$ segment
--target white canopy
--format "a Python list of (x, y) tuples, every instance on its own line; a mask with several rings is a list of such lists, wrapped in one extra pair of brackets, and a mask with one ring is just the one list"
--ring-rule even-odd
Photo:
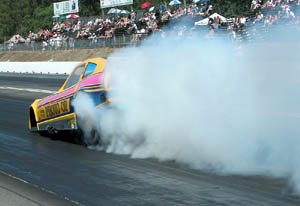
[(209, 20), (210, 18), (214, 19), (214, 18), (218, 17), (224, 22), (226, 22), (227, 19), (226, 18), (222, 16), (217, 13), (215, 13), (210, 16), (197, 22), (195, 22), (195, 25), (208, 25)]
[(178, 0), (172, 0), (169, 4), (170, 6), (177, 5), (181, 4), (182, 3)]
[(111, 8), (108, 12), (107, 14), (117, 14), (121, 12), (122, 10), (114, 8)]
[(25, 41), (25, 39), (21, 36), (18, 34), (14, 35), (6, 42), (22, 43), (26, 42)]

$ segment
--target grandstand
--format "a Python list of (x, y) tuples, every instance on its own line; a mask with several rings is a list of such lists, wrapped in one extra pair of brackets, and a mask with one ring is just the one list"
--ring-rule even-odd
[(61, 21), (58, 19), (53, 19), (53, 26), (51, 30), (41, 30), (35, 33), (30, 31), (26, 37), (13, 38), (0, 45), (0, 51), (23, 50), (52, 50), (83, 49), (101, 48), (105, 47), (114, 48), (119, 48), (127, 46), (138, 46), (145, 39), (149, 36), (155, 33), (159, 38), (166, 38), (166, 31), (169, 38), (176, 40), (187, 37), (192, 38), (206, 38), (211, 39), (220, 38), (224, 38), (232, 42), (248, 42), (267, 41), (269, 38), (270, 31), (276, 29), (277, 25), (286, 25), (292, 31), (299, 31), (300, 19), (299, 14), (299, 2), (294, 1), (275, 3), (278, 1), (268, 0), (262, 6), (256, 2), (255, 6), (251, 5), (252, 10), (244, 17), (240, 16), (229, 18), (224, 21), (219, 18), (210, 18), (208, 24), (204, 26), (195, 26), (194, 23), (211, 15), (214, 12), (208, 4), (194, 4), (183, 7), (179, 6), (171, 9), (163, 10), (158, 9), (151, 12), (140, 11), (134, 11), (129, 14), (118, 14), (101, 17), (88, 17), (70, 20)]

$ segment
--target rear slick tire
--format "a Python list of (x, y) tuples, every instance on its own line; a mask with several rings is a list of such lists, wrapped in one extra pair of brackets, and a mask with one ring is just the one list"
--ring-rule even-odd
[(87, 146), (94, 146), (99, 144), (100, 142), (100, 136), (96, 129), (92, 129), (92, 130), (89, 135), (90, 136), (86, 138), (86, 142)]

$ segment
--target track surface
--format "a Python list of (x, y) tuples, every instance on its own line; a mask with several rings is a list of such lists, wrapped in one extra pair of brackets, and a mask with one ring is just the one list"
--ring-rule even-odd
[[(160, 162), (150, 159), (131, 159), (130, 157), (89, 150), (83, 146), (60, 140), (52, 140), (27, 131), (27, 109), (33, 99), (47, 95), (42, 93), (7, 90), (0, 89), (0, 202), (19, 201), (11, 199), (10, 192), (27, 201), (28, 205), (164, 205), (249, 205), (300, 205), (300, 199), (289, 194), (286, 179), (277, 179), (269, 177), (253, 176), (249, 177), (235, 176), (220, 176), (203, 171), (193, 170), (181, 165), (171, 162)], [(55, 91), (62, 83), (64, 77), (54, 78), (30, 78), (23, 76), (9, 76), (1, 74), (0, 79), (0, 86), (5, 86), (23, 88), (40, 88)]]

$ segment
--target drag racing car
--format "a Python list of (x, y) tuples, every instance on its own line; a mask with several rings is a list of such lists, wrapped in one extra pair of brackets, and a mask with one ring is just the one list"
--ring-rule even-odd
[[(32, 131), (36, 131), (45, 134), (53, 134), (58, 133), (61, 131), (77, 131), (81, 128), (72, 103), (73, 100), (79, 92), (83, 92), (87, 94), (92, 98), (95, 107), (100, 107), (109, 103), (110, 101), (106, 96), (108, 88), (105, 76), (104, 67), (106, 63), (106, 60), (102, 58), (95, 58), (93, 59), (87, 59), (75, 67), (59, 90), (55, 93), (42, 99), (37, 99), (29, 106), (29, 129)], [(95, 131), (90, 136), (96, 136)]]

